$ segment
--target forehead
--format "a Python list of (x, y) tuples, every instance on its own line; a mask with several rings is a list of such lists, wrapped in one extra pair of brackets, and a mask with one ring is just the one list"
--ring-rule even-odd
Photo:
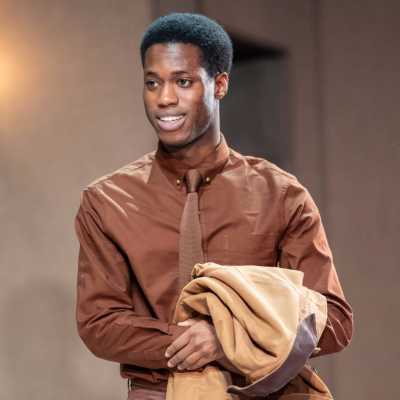
[(150, 71), (167, 70), (190, 71), (194, 71), (202, 68), (201, 63), (201, 50), (195, 45), (183, 43), (165, 43), (161, 44), (155, 44), (149, 47), (145, 53), (144, 66), (144, 72)]

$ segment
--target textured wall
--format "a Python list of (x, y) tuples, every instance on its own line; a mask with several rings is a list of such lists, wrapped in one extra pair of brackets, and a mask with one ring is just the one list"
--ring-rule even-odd
[(399, 176), (400, 166), (400, 116), (399, 112), (400, 96), (400, 55), (399, 51), (400, 33), (400, 3), (395, 0), (377, 1), (370, 0), (362, 2), (323, 1), (320, 16), (321, 61), (323, 73), (322, 89), (324, 132), (324, 151), (327, 217), (330, 237), (341, 272), (346, 293), (355, 310), (356, 330), (352, 345), (335, 360), (335, 386), (339, 399), (400, 399), (400, 387), (397, 381), (400, 358), (398, 310), (400, 306), (398, 284), (399, 280), (400, 194)]
[(78, 1), (44, 0), (34, 1), (2, 0), (0, 10), (0, 217), (1, 223), (0, 257), (2, 289), (0, 295), (1, 340), (0, 347), (0, 399), (28, 398), (44, 400), (98, 399), (125, 398), (126, 389), (119, 377), (118, 365), (97, 359), (88, 352), (77, 336), (74, 318), (76, 265), (78, 246), (73, 227), (73, 219), (78, 206), (80, 192), (84, 186), (97, 177), (127, 163), (153, 147), (155, 137), (145, 120), (141, 97), (142, 75), (137, 46), (143, 30), (151, 18), (148, 1), (122, 1), (92, 0)]

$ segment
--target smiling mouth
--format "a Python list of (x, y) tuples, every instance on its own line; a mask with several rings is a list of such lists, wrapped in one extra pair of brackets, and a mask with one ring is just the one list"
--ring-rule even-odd
[(186, 115), (182, 114), (181, 115), (177, 115), (160, 117), (156, 117), (156, 120), (158, 125), (161, 130), (168, 131), (173, 131), (179, 129), (183, 124), (185, 120), (185, 116)]

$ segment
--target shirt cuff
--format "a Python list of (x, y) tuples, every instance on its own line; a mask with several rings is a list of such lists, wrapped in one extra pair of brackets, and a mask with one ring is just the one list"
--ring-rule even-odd
[(176, 324), (169, 324), (168, 329), (168, 333), (171, 337), (171, 339), (170, 343), (174, 342), (176, 339), (188, 329), (191, 327), (189, 326), (180, 326)]

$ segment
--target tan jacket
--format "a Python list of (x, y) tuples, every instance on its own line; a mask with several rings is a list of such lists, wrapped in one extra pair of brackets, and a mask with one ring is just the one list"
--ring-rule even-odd
[(311, 368), (305, 365), (311, 354), (317, 350), (316, 346), (325, 326), (327, 317), (327, 304), (324, 295), (302, 286), (303, 272), (274, 267), (248, 266), (223, 266), (213, 263), (196, 264), (192, 272), (193, 279), (183, 289), (176, 306), (173, 323), (202, 315), (210, 317), (226, 357), (245, 377), (246, 386), (233, 385), (230, 372), (209, 364), (201, 371), (172, 372), (168, 379), (167, 400), (208, 400), (237, 399), (239, 395), (254, 397), (272, 395), (267, 399), (305, 399), (332, 399), (330, 392), (322, 381)]

